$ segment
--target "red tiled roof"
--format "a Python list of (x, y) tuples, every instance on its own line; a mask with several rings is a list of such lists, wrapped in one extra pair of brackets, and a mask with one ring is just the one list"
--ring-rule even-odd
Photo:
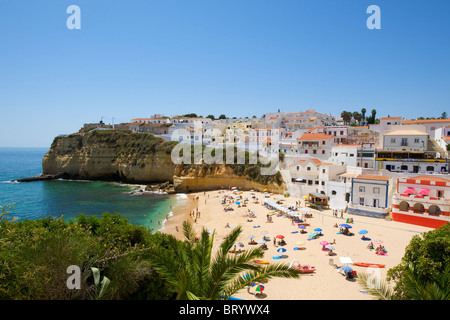
[(450, 180), (441, 177), (427, 176), (416, 176), (418, 177), (409, 178), (412, 180), (420, 180), (441, 182), (450, 182)]
[(308, 141), (313, 140), (321, 140), (330, 139), (334, 139), (334, 136), (330, 135), (326, 135), (325, 133), (304, 133), (301, 137), (296, 140), (300, 140)]
[(411, 124), (428, 123), (433, 123), (446, 122), (450, 122), (450, 119), (426, 119), (422, 120), (405, 120), (404, 119), (403, 124)]
[(380, 176), (364, 175), (358, 175), (357, 178), (365, 179), (376, 180), (386, 180), (386, 181), (390, 179), (389, 177)]

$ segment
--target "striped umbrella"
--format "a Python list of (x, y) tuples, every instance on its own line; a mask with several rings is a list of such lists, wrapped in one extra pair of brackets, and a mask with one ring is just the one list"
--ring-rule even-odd
[(260, 292), (261, 292), (265, 289), (263, 285), (255, 283), (255, 284), (252, 285), (252, 287), (253, 287), (255, 291)]

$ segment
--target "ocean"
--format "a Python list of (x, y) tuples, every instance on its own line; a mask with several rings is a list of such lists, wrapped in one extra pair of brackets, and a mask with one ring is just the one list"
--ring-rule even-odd
[(65, 219), (74, 219), (78, 213), (101, 216), (105, 212), (118, 213), (127, 218), (131, 223), (148, 227), (155, 231), (161, 230), (167, 218), (172, 215), (172, 208), (178, 203), (187, 197), (183, 194), (172, 195), (142, 191), (146, 186), (111, 182), (68, 180), (61, 180), (25, 182), (18, 183), (13, 180), (17, 179), (38, 176), (42, 173), (42, 159), (49, 148), (0, 148), (0, 206), (15, 204), (9, 217), (17, 217), (17, 219), (38, 219), (42, 217), (52, 216)]

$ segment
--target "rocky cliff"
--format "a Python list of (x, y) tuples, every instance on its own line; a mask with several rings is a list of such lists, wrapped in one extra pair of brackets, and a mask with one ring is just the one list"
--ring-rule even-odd
[(58, 175), (64, 178), (100, 180), (110, 180), (134, 183), (162, 182), (169, 181), (173, 182), (174, 168), (170, 155), (172, 143), (163, 141), (148, 134), (140, 134), (129, 131), (94, 131), (86, 133), (81, 133), (55, 138), (50, 149), (43, 159), (43, 175)]
[(79, 133), (55, 138), (50, 149), (43, 159), (43, 177), (58, 177), (75, 179), (106, 180), (145, 184), (165, 183), (170, 182), (170, 189), (174, 192), (191, 192), (233, 187), (250, 190), (251, 189), (262, 191), (266, 189), (270, 192), (282, 193), (286, 190), (285, 185), (279, 176), (262, 178), (257, 175), (258, 167), (242, 165), (176, 165), (172, 162), (171, 152), (176, 142), (169, 142), (146, 133), (138, 133), (130, 131), (106, 130), (100, 130), (84, 133)]

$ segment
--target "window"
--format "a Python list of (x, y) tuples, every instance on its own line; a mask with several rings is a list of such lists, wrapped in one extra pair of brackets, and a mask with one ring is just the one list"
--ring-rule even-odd
[(322, 143), (322, 145), (325, 145), (325, 140), (323, 140)]
[(437, 190), (437, 192), (436, 193), (438, 198), (443, 198), (444, 196), (444, 191), (442, 190)]
[(321, 184), (323, 187), (325, 185), (325, 181), (322, 181)]
[(315, 183), (315, 185), (319, 185), (319, 181), (316, 180)]
[(317, 150), (313, 150), (313, 154), (316, 154), (317, 152)]
[(350, 154), (350, 157), (354, 157), (354, 154)]
[(415, 138), (414, 141), (414, 143), (419, 143), (420, 141), (420, 139), (419, 138)]
[(325, 150), (322, 150), (322, 154), (325, 154)]
[(364, 206), (365, 202), (364, 203), (364, 198), (359, 198), (359, 204), (362, 206)]
[(322, 173), (325, 173), (327, 171), (324, 169), (323, 168)]
[(365, 187), (364, 186), (360, 186), (359, 188), (359, 192), (365, 192)]
[(305, 150), (305, 154), (309, 153), (308, 152), (308, 150)]
[(391, 143), (395, 143), (396, 141), (396, 139), (395, 138), (391, 138)]
[(374, 187), (373, 190), (374, 195), (375, 194), (379, 194), (380, 192), (380, 188), (378, 187)]
[(401, 146), (408, 146), (408, 139), (406, 138), (402, 138), (401, 142)]
[(307, 171), (311, 171), (311, 167), (307, 167)]

